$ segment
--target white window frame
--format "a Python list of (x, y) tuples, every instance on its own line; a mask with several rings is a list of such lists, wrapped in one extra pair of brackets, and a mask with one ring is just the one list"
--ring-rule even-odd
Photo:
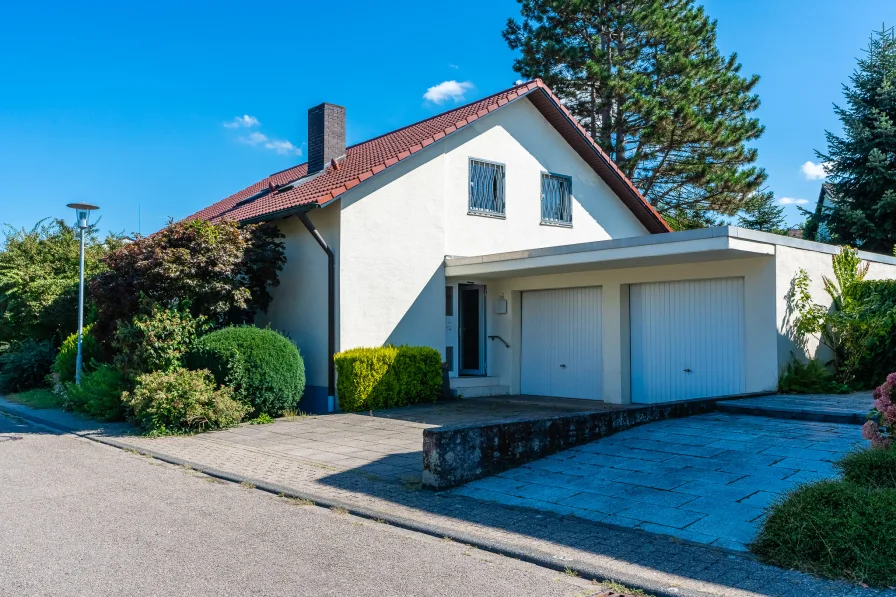
[[(474, 215), (502, 219), (506, 219), (506, 166), (502, 163), (476, 158), (470, 157), (468, 161), (468, 215)], [(498, 194), (493, 198), (495, 205), (495, 209), (491, 209), (481, 206), (482, 201), (478, 201), (479, 205), (474, 205), (474, 183), (473, 179), (474, 165), (489, 167), (493, 167), (500, 176), (500, 186), (498, 190)]]
[[(541, 225), (564, 227), (569, 228), (573, 227), (572, 212), (572, 177), (565, 175), (543, 171), (540, 180)], [(565, 201), (567, 203), (566, 207), (567, 219), (558, 219), (552, 218), (548, 212), (546, 204), (546, 181), (551, 179), (562, 180), (566, 181), (567, 187), (566, 198), (561, 197), (559, 201)]]

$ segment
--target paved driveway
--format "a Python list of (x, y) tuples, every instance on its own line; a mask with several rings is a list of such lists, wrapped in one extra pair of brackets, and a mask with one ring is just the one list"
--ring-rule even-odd
[(836, 476), (832, 462), (861, 441), (860, 427), (854, 425), (782, 420), (752, 416), (716, 413), (643, 425), (453, 490), (457, 494), (506, 504), (546, 510), (743, 551), (756, 531), (763, 509), (782, 493), (800, 483)]

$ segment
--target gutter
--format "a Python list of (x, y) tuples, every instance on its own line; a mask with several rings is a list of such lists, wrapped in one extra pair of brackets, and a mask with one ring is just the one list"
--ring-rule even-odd
[(333, 252), (309, 218), (305, 210), (295, 214), (304, 225), (327, 255), (328, 269), (328, 396), (328, 412), (335, 412), (335, 364), (334, 359), (335, 351), (335, 278), (336, 274), (335, 267), (335, 257)]

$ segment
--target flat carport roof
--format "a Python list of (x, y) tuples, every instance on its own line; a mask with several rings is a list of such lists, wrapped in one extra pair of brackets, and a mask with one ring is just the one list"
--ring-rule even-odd
[[(775, 255), (777, 245), (821, 253), (835, 254), (840, 250), (836, 246), (741, 228), (728, 226), (574, 244), (469, 257), (447, 256), (445, 260), (445, 277), (487, 277), (491, 278), (604, 269), (651, 266), (737, 259)], [(860, 258), (896, 266), (896, 257), (860, 252)]]

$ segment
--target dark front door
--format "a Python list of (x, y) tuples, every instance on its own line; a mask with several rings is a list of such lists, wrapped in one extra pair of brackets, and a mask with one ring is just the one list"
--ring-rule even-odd
[(484, 287), (478, 285), (462, 284), (459, 288), (459, 311), (460, 319), (459, 323), (460, 339), (460, 373), (468, 375), (484, 375), (484, 369)]

